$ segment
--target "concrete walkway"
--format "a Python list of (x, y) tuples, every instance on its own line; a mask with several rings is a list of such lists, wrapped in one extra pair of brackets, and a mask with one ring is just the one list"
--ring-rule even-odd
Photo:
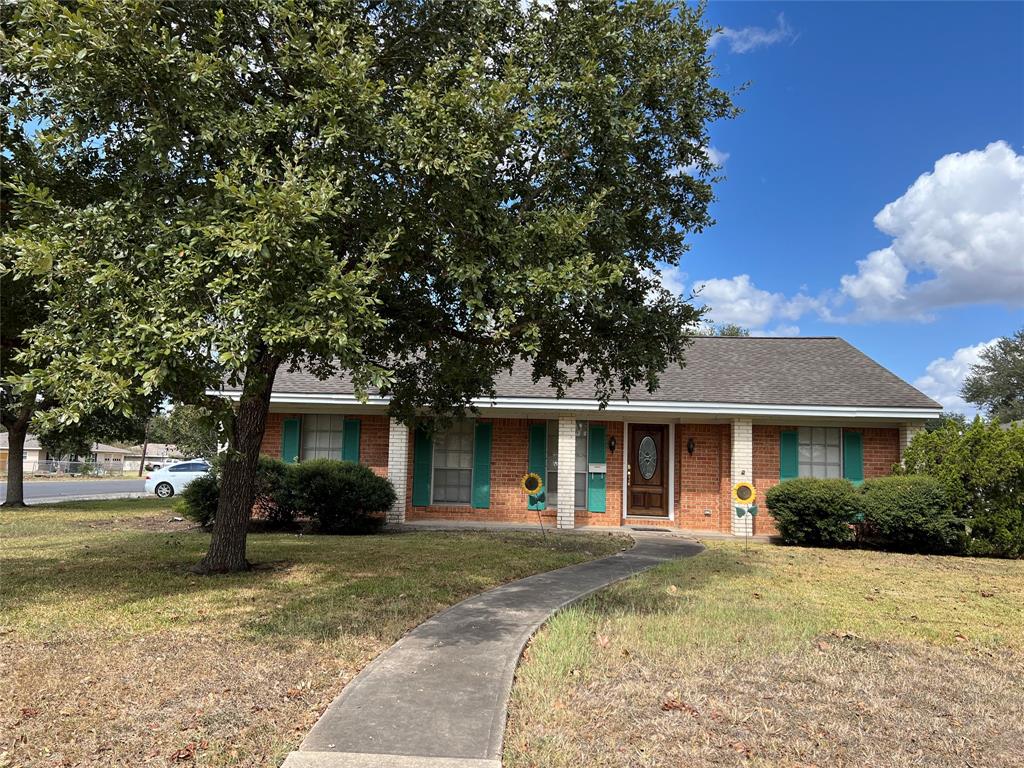
[(284, 768), (500, 768), (507, 702), (522, 649), (539, 626), (559, 609), (606, 586), (672, 559), (696, 555), (704, 548), (693, 540), (667, 534), (635, 534), (636, 544), (632, 549), (604, 558), (525, 578), (467, 599), (425, 621), (366, 667), (336, 698), (299, 747), (285, 760)]

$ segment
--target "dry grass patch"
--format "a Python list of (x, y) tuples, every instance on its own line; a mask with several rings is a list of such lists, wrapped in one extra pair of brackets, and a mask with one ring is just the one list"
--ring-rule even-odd
[(267, 534), (251, 535), (249, 556), (262, 566), (248, 574), (201, 578), (186, 571), (204, 552), (209, 536), (173, 522), (167, 504), (152, 499), (69, 504), (58, 508), (0, 511), (0, 766), (275, 766), (296, 744), (343, 685), (384, 648), (431, 614), (467, 596), (503, 582), (617, 551), (624, 540), (610, 537), (431, 532), (363, 537), (338, 537)]
[(610, 589), (556, 617), (531, 644), (516, 682), (506, 739), (505, 766), (877, 766), (1019, 766), (1024, 729), (1024, 563), (960, 558), (920, 557), (873, 552), (800, 549), (715, 543), (700, 557), (669, 564)]

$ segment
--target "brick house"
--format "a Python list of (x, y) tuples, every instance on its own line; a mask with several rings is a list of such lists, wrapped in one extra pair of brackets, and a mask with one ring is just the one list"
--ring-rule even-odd
[[(560, 400), (545, 383), (533, 383), (528, 366), (518, 366), (496, 382), (496, 399), (477, 402), (479, 414), (434, 437), (388, 418), (386, 398), (372, 394), (366, 404), (358, 402), (345, 378), (322, 381), (302, 372), (280, 371), (275, 382), (262, 452), (291, 461), (324, 456), (359, 461), (392, 480), (399, 497), (389, 521), (442, 520), (536, 522), (538, 515), (557, 527), (642, 525), (739, 533), (774, 533), (771, 516), (736, 518), (730, 492), (737, 481), (752, 481), (760, 497), (780, 480), (798, 476), (843, 477), (856, 481), (889, 473), (914, 432), (941, 412), (941, 406), (839, 338), (758, 338), (698, 337), (687, 351), (685, 368), (666, 371), (656, 392), (637, 391), (600, 409), (585, 383)], [(536, 472), (545, 482), (541, 494), (528, 497), (519, 486), (526, 472)]]

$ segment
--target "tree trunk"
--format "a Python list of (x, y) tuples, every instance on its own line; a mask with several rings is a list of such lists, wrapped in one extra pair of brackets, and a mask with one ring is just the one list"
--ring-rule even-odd
[(142, 477), (147, 454), (148, 446), (148, 438), (144, 440), (142, 448), (142, 453), (140, 462), (140, 466), (138, 472), (138, 476)]
[(32, 406), (27, 404), (22, 407), (17, 417), (7, 425), (9, 445), (8, 452), (8, 472), (6, 490), (6, 497), (2, 505), (6, 507), (26, 507), (24, 500), (24, 447), (32, 412)]
[(242, 571), (250, 568), (246, 556), (246, 535), (255, 495), (257, 465), (264, 432), (274, 378), (279, 362), (265, 354), (247, 370), (240, 400), (229, 434), (230, 438), (229, 447), (221, 469), (218, 505), (209, 549), (203, 560), (194, 567), (193, 571), (204, 574)]

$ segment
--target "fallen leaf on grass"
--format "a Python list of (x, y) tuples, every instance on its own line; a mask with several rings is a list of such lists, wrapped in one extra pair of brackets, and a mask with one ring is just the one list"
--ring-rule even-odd
[(172, 753), (169, 757), (175, 761), (181, 762), (194, 760), (197, 744), (194, 742), (189, 742), (188, 744)]
[(39, 709), (35, 707), (25, 707), (20, 710), (21, 717), (24, 719), (28, 719), (32, 718), (36, 716), (40, 713)]
[(699, 713), (695, 707), (685, 702), (683, 702), (675, 698), (669, 698), (662, 702), (661, 707), (661, 711), (683, 711), (688, 713), (695, 717), (697, 717)]

